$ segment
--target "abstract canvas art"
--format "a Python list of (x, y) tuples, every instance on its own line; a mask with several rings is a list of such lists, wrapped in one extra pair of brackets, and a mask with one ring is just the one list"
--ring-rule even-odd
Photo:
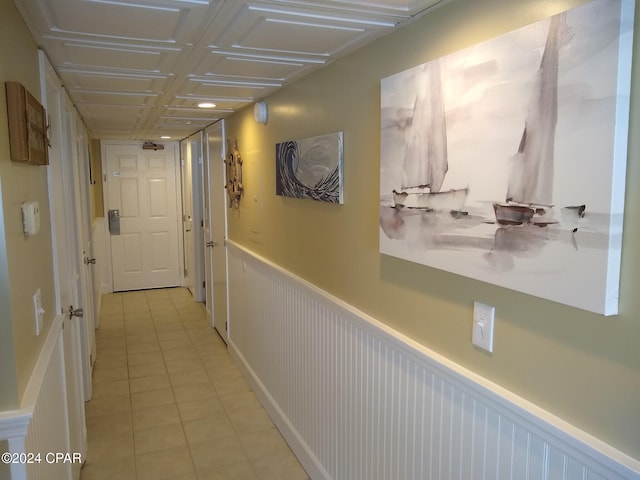
[(343, 175), (342, 171), (343, 157), (343, 132), (336, 132), (328, 134), (284, 142), (276, 144), (276, 194), (280, 196), (311, 199), (324, 202), (343, 204)]
[(380, 252), (601, 314), (617, 314), (618, 302), (628, 130), (633, 12), (633, 0), (595, 0), (587, 4), (383, 79), (381, 83)]

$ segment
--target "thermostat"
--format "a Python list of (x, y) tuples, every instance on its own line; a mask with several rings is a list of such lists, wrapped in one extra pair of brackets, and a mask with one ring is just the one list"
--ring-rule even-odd
[(28, 201), (21, 204), (22, 217), (23, 225), (23, 231), (26, 236), (30, 236), (34, 235), (38, 233), (40, 229), (40, 220), (39, 205), (37, 201)]

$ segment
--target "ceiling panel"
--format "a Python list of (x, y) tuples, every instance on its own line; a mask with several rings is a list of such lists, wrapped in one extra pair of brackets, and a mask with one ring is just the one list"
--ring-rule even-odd
[(245, 55), (243, 51), (230, 49), (231, 50), (212, 50), (209, 55), (210, 63), (204, 62), (193, 69), (196, 75), (201, 75), (237, 77), (240, 82), (244, 77), (247, 81), (252, 81), (256, 79), (263, 79), (267, 81), (273, 81), (281, 84), (285, 79), (290, 77), (300, 70), (311, 65), (291, 60), (287, 61), (260, 57), (253, 57)]
[(200, 98), (221, 99), (218, 102), (227, 98), (235, 98), (242, 99), (249, 102), (256, 98), (261, 98), (265, 96), (266, 88), (262, 87), (253, 87), (237, 85), (227, 85), (199, 84), (192, 90), (192, 94), (196, 97)]
[(194, 2), (172, 1), (83, 0), (40, 0), (32, 17), (38, 31), (64, 35), (74, 34), (81, 37), (96, 38), (136, 39), (152, 42), (175, 43), (180, 41), (184, 43), (192, 42), (203, 26), (203, 20), (216, 13), (215, 5), (222, 2)]
[(410, 1), (402, 0), (373, 1), (359, 0), (354, 1), (344, 0), (312, 1), (299, 1), (289, 2), (285, 0), (283, 3), (306, 4), (306, 3), (315, 4), (331, 5), (333, 8), (346, 10), (372, 12), (389, 16), (400, 16), (404, 18), (410, 18), (420, 13), (428, 8), (440, 3), (438, 0), (425, 1), (419, 0), (414, 0)]
[(94, 128), (112, 134), (116, 132), (120, 135), (126, 134), (127, 131), (134, 130), (139, 127), (140, 120), (143, 115), (143, 109), (136, 108), (118, 107), (98, 105), (91, 105), (85, 104), (78, 107), (79, 114), (83, 117), (88, 128)]
[(253, 27), (241, 38), (233, 43), (233, 47), (258, 51), (265, 51), (290, 55), (307, 55), (313, 57), (318, 57), (325, 60), (332, 54), (344, 47), (363, 38), (368, 33), (365, 29), (357, 27), (347, 27), (339, 25), (314, 22), (279, 21), (267, 18), (254, 23)]
[(143, 117), (144, 114), (147, 107), (142, 106), (120, 105), (108, 105), (84, 103), (78, 106), (78, 110), (81, 110), (87, 117), (91, 117), (95, 120), (104, 118), (105, 119), (117, 119), (128, 122), (134, 122)]
[(226, 116), (225, 114), (231, 113), (235, 110), (247, 104), (246, 99), (229, 97), (222, 99), (215, 100), (216, 107), (212, 109), (200, 109), (195, 105), (199, 102), (195, 97), (185, 96), (177, 96), (172, 104), (165, 107), (163, 112), (176, 115), (180, 114), (191, 117), (196, 116), (200, 116), (204, 117), (213, 115), (217, 116), (221, 115)]
[(157, 83), (157, 79), (146, 77), (136, 77), (111, 75), (106, 73), (100, 74), (86, 72), (62, 71), (60, 75), (63, 82), (68, 89), (75, 90), (79, 89), (118, 92), (155, 92), (160, 91), (153, 86)]
[[(121, 140), (134, 139), (157, 141), (161, 135), (183, 138), (207, 125), (267, 96), (279, 88), (409, 22), (446, 0), (391, 0), (383, 1), (347, 0), (14, 0), (38, 44), (46, 53), (91, 133), (96, 138)], [(197, 109), (197, 103), (204, 100), (213, 101), (218, 107), (208, 111)]]
[(122, 71), (158, 73), (166, 69), (165, 73), (170, 73), (174, 68), (182, 51), (178, 49), (157, 48), (146, 46), (140, 46), (118, 43), (100, 43), (66, 39), (62, 40), (54, 39), (49, 39), (47, 53), (50, 59), (55, 65), (66, 66), (91, 67), (111, 72)]
[(203, 123), (207, 124), (213, 119), (218, 118), (218, 115), (212, 114), (206, 117), (201, 117), (199, 118), (180, 115), (170, 115), (166, 114), (159, 117), (161, 123), (167, 125), (171, 126), (190, 125), (194, 123)]
[(159, 94), (155, 93), (146, 93), (134, 92), (126, 94), (121, 92), (114, 93), (88, 90), (75, 89), (70, 91), (74, 98), (81, 104), (88, 103), (92, 104), (113, 105), (120, 105), (142, 107), (151, 107)]

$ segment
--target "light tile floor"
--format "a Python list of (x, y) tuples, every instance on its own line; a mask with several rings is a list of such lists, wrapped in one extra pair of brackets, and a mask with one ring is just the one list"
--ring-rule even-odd
[(93, 380), (93, 397), (86, 405), (88, 440), (87, 458), (81, 474), (81, 480), (210, 480), (216, 479), (253, 480), (292, 480), (309, 478), (267, 415), (227, 352), (225, 344), (207, 322), (204, 306), (194, 302), (188, 290), (176, 288), (110, 294), (103, 296), (99, 329), (96, 333), (97, 352)]

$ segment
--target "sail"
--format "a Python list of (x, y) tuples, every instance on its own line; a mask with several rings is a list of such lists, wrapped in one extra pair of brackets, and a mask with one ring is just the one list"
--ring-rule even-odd
[(439, 192), (448, 169), (447, 154), (447, 141), (443, 95), (441, 82), (440, 61), (435, 60), (422, 66), (422, 70), (416, 74), (415, 80), (417, 93), (414, 105), (412, 121), (407, 133), (407, 145), (403, 168), (402, 188), (423, 187), (430, 187), (430, 192)]
[(554, 153), (558, 104), (558, 68), (560, 47), (569, 39), (566, 33), (565, 13), (551, 17), (546, 43), (540, 66), (535, 78), (532, 97), (518, 151), (514, 157), (507, 192), (507, 201), (530, 204), (551, 205), (554, 179)]

